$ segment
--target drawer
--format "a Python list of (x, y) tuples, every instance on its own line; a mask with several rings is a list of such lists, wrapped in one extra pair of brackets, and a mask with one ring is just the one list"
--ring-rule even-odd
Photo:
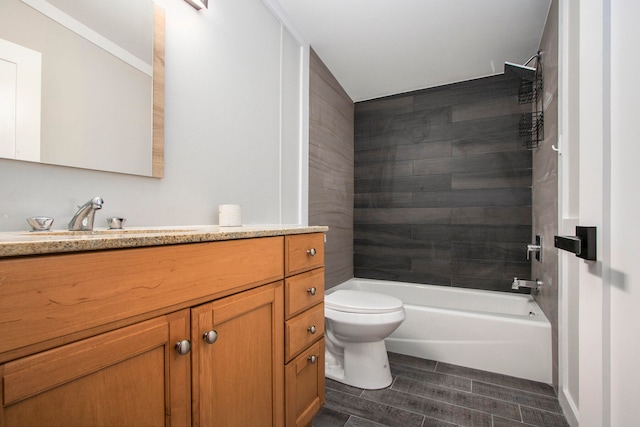
[(286, 426), (309, 426), (315, 414), (319, 411), (325, 400), (324, 349), (324, 337), (303, 352), (286, 366), (285, 371), (286, 380), (285, 391), (286, 395), (285, 402)]
[(320, 268), (314, 270), (287, 278), (285, 282), (285, 319), (289, 319), (305, 310), (322, 301), (324, 297), (324, 268)]
[(313, 233), (311, 234), (305, 234), (285, 236), (285, 275), (287, 276), (324, 266), (324, 233)]
[(285, 322), (285, 360), (289, 360), (296, 355), (311, 343), (323, 336), (324, 332), (324, 304), (320, 303), (312, 308)]
[(190, 244), (54, 255), (0, 259), (1, 282), (0, 291), (0, 353), (27, 346), (152, 312), (178, 308), (193, 301), (216, 298), (282, 279), (284, 238), (275, 237)]

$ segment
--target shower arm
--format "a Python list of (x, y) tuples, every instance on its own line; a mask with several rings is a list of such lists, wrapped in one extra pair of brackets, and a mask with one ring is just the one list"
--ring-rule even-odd
[(539, 51), (531, 57), (523, 64), (521, 65), (526, 66), (534, 59), (538, 59), (536, 61), (536, 66), (538, 65), (540, 54), (541, 56), (541, 52)]

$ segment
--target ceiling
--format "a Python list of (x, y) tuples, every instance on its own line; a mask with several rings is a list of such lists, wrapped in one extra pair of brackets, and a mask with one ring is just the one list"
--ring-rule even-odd
[(277, 0), (297, 31), (311, 46), (355, 102), (420, 89), (503, 73), (504, 61), (523, 63), (537, 52), (551, 0)]

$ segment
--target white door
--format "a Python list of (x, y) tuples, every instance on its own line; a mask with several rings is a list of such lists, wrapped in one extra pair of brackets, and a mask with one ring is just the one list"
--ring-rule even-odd
[[(581, 427), (637, 426), (637, 397), (640, 396), (640, 191), (637, 179), (640, 176), (640, 133), (637, 124), (640, 118), (640, 81), (636, 70), (640, 69), (640, 32), (635, 17), (640, 16), (640, 3), (635, 0), (581, 0), (578, 7), (570, 7), (563, 46), (568, 47), (564, 91), (569, 99), (563, 104), (567, 135), (561, 172), (561, 233), (572, 234), (572, 224), (598, 227), (598, 258), (596, 262), (587, 262), (566, 253), (560, 254), (563, 269), (562, 295), (575, 298), (578, 292), (578, 305), (561, 300), (561, 306), (568, 311), (563, 318), (578, 318), (577, 325), (565, 322), (566, 332), (561, 336), (561, 393), (576, 404), (576, 416)], [(570, 341), (578, 334), (578, 350), (572, 357)], [(578, 6), (578, 1), (566, 0), (565, 5)]]

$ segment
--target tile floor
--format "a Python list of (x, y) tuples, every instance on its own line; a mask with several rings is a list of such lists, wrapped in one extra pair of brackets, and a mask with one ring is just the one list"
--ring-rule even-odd
[(563, 427), (568, 425), (558, 402), (554, 389), (549, 385), (493, 373), (392, 353), (388, 353), (394, 382), (390, 387), (380, 390), (364, 390), (346, 385), (327, 379), (325, 405), (313, 420), (313, 427), (343, 427), (396, 426), (401, 427), (462, 426), (511, 427), (522, 426)]

